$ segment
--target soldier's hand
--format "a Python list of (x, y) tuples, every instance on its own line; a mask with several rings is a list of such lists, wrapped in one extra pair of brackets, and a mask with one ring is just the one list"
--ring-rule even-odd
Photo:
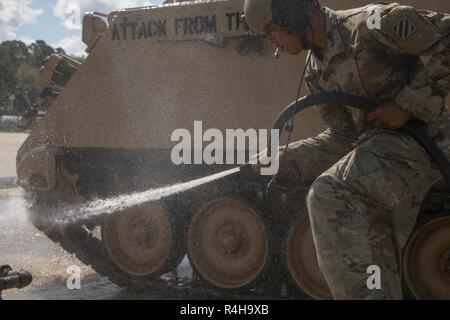
[[(285, 177), (298, 178), (299, 176), (298, 170), (295, 167), (295, 162), (293, 157), (290, 152), (285, 152), (287, 146), (280, 146), (278, 155), (279, 159), (279, 175)], [(261, 162), (262, 159), (264, 163), (267, 163), (267, 150), (265, 150), (257, 155), (258, 162), (252, 165), (252, 169), (255, 174), (260, 174), (261, 167), (269, 167), (270, 163), (264, 166)]]
[(392, 101), (388, 101), (378, 106), (375, 110), (368, 114), (367, 119), (369, 121), (375, 121), (375, 125), (380, 128), (395, 129), (403, 127), (408, 121), (411, 117), (411, 113), (407, 111), (402, 109), (396, 102)]

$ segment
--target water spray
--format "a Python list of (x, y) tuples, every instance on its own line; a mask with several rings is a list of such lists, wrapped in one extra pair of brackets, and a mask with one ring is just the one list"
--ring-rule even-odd
[[(114, 198), (103, 200), (96, 200), (86, 203), (73, 206), (51, 208), (46, 210), (47, 214), (43, 215), (46, 223), (55, 224), (59, 224), (78, 223), (84, 220), (88, 220), (94, 217), (120, 212), (131, 207), (140, 205), (147, 202), (156, 201), (166, 197), (184, 192), (215, 181), (220, 181), (224, 183), (224, 179), (236, 179), (237, 174), (242, 181), (253, 179), (256, 175), (252, 169), (252, 164), (248, 163), (239, 167), (187, 182), (127, 195), (122, 195)], [(288, 122), (298, 113), (312, 106), (324, 104), (343, 105), (353, 107), (368, 112), (374, 110), (378, 104), (370, 99), (341, 93), (336, 93), (322, 92), (298, 99), (286, 107), (278, 116), (272, 128), (282, 132)], [(450, 187), (450, 164), (444, 154), (427, 134), (424, 128), (417, 123), (413, 122), (409, 122), (400, 130), (409, 134), (424, 148), (436, 164)], [(64, 212), (64, 217), (58, 217), (58, 212)], [(269, 185), (277, 175), (272, 176), (264, 176), (272, 179)], [(268, 146), (271, 145), (271, 138), (269, 134), (268, 141)], [(268, 156), (270, 156), (270, 147), (267, 151)]]

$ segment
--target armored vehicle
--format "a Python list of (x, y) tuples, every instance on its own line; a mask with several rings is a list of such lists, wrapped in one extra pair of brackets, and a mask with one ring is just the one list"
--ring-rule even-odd
[[(83, 39), (89, 55), (82, 64), (60, 54), (49, 58), (41, 71), (44, 90), (40, 103), (46, 114), (33, 122), (31, 133), (17, 153), (18, 182), (33, 201), (32, 215), (35, 226), (81, 261), (120, 286), (163, 292), (175, 296), (278, 298), (309, 297), (319, 299), (333, 298), (318, 267), (304, 200), (308, 187), (308, 182), (278, 181), (266, 193), (266, 182), (241, 176), (204, 185), (189, 191), (123, 210), (112, 215), (100, 215), (62, 226), (55, 227), (43, 221), (49, 209), (64, 204), (74, 204), (152, 189), (206, 176), (230, 168), (225, 165), (176, 165), (171, 161), (172, 133), (181, 128), (191, 131), (195, 121), (201, 120), (204, 128), (215, 128), (223, 132), (228, 128), (269, 128), (281, 108), (294, 100), (305, 57), (282, 55), (278, 60), (273, 58), (274, 49), (263, 36), (249, 34), (240, 18), (243, 13), (243, 0), (226, 0), (177, 3), (116, 11), (106, 15), (97, 12), (86, 14), (83, 23)], [(450, 299), (450, 240), (449, 193), (444, 189), (431, 192), (404, 255), (405, 290), (412, 298)], [(326, 128), (314, 109), (309, 109), (296, 118), (292, 137), (298, 139), (315, 135)], [(447, 12), (449, 8), (447, 1), (418, 1), (402, 1), (417, 7)], [(335, 9), (345, 9), (365, 5), (369, 1), (331, 0), (321, 2)], [(180, 274), (180, 268), (186, 265), (186, 256), (192, 268), (192, 275)]]

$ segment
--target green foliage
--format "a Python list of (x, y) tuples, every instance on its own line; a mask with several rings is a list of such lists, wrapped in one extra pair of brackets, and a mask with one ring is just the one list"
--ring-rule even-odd
[(31, 60), (32, 64), (38, 67), (43, 64), (45, 58), (49, 56), (53, 53), (65, 53), (63, 49), (59, 48), (55, 49), (49, 46), (43, 41), (42, 40), (38, 40), (34, 43), (33, 43), (28, 47), (31, 55)]
[(38, 69), (35, 67), (27, 63), (23, 63), (17, 68), (16, 75), (16, 92), (18, 92), (17, 101), (16, 111), (21, 114), (25, 113), (29, 109), (31, 108), (33, 99), (35, 99), (39, 95), (43, 88), (39, 84), (38, 73)]
[(40, 93), (42, 89), (39, 84), (38, 79), (38, 70), (48, 56), (54, 53), (60, 53), (65, 54), (64, 50), (60, 48), (55, 49), (45, 43), (46, 41), (38, 40), (28, 46), (24, 43), (20, 41), (6, 41), (0, 44), (0, 114), (23, 115), (27, 109), (29, 109)]

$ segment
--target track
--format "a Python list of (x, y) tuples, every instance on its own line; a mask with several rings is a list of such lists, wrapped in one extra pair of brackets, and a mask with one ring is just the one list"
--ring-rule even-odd
[[(84, 220), (78, 224), (71, 224), (61, 228), (61, 226), (50, 228), (39, 218), (45, 215), (49, 204), (54, 202), (48, 200), (53, 195), (46, 195), (46, 200), (37, 201), (31, 210), (31, 220), (34, 226), (54, 242), (58, 244), (67, 252), (74, 255), (84, 264), (90, 267), (100, 275), (106, 277), (112, 282), (120, 287), (146, 294), (156, 293), (160, 296), (166, 296), (172, 299), (311, 299), (297, 288), (292, 288), (287, 278), (280, 276), (281, 261), (277, 255), (267, 268), (266, 273), (272, 273), (270, 281), (264, 281), (264, 276), (252, 287), (246, 287), (246, 289), (226, 290), (216, 288), (208, 284), (194, 272), (192, 278), (178, 278), (176, 269), (159, 277), (142, 277), (129, 275), (117, 267), (109, 257), (104, 243), (96, 233), (101, 227), (103, 217), (98, 216), (88, 221)], [(270, 250), (279, 252), (281, 245), (281, 236), (275, 247)], [(59, 193), (56, 191), (54, 197), (58, 197)], [(205, 199), (197, 199), (197, 201), (205, 201)]]
[[(296, 220), (304, 205), (302, 194), (306, 194), (309, 183), (290, 182), (294, 185), (287, 185), (275, 182), (269, 196), (260, 196), (265, 190), (266, 184), (230, 180), (225, 183), (220, 180), (220, 186), (206, 186), (208, 191), (197, 189), (191, 193), (169, 197), (165, 201), (182, 212), (188, 207), (191, 211), (185, 214), (185, 219), (180, 219), (184, 225), (179, 235), (185, 242), (186, 230), (190, 224), (194, 213), (204, 204), (217, 197), (243, 195), (260, 209), (259, 212), (270, 235), (270, 259), (258, 280), (240, 289), (225, 290), (212, 286), (194, 270), (192, 277), (179, 278), (176, 268), (161, 276), (133, 276), (123, 271), (110, 258), (104, 242), (99, 235), (105, 217), (100, 216), (68, 225), (51, 227), (47, 223), (43, 223), (46, 212), (53, 203), (60, 203), (62, 198), (66, 199), (76, 195), (67, 195), (72, 189), (61, 174), (58, 187), (49, 194), (42, 195), (34, 204), (31, 215), (33, 225), (69, 253), (74, 255), (83, 263), (118, 286), (132, 291), (168, 297), (168, 299), (312, 299), (295, 285), (287, 270), (283, 244), (292, 221)], [(423, 205), (416, 229), (422, 226), (423, 222), (441, 215), (448, 216), (450, 197), (447, 191), (435, 191), (429, 194)], [(61, 197), (61, 192), (65, 192), (67, 196)], [(413, 297), (406, 292), (406, 297)]]

